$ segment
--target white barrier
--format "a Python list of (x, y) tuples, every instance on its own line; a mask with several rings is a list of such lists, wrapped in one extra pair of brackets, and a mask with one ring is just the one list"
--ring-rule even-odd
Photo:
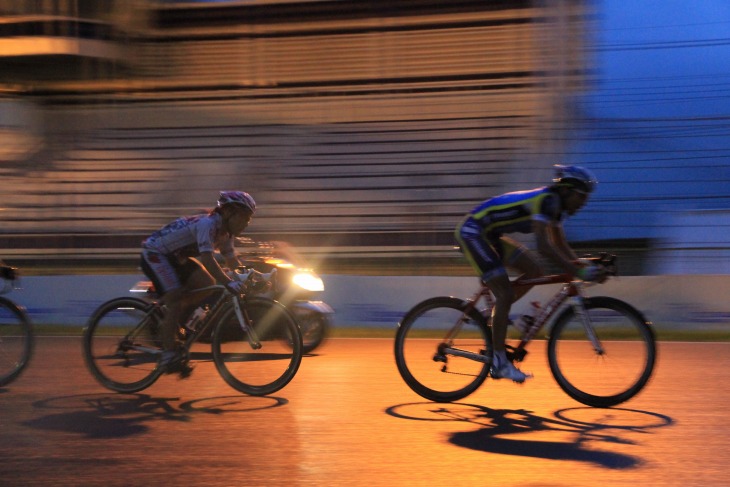
[[(586, 291), (589, 296), (611, 296), (624, 300), (643, 312), (648, 319), (658, 325), (674, 328), (723, 328), (730, 325), (730, 276), (718, 275), (661, 275), (659, 276), (623, 277), (611, 279), (604, 284), (591, 287)], [(383, 326), (397, 323), (407, 310), (422, 300), (439, 295), (450, 295), (463, 298), (471, 296), (478, 288), (478, 279), (470, 277), (397, 277), (340, 276), (327, 276), (325, 299), (336, 311), (336, 323), (344, 326), (362, 324)], [(537, 300), (544, 303), (558, 291), (559, 285), (536, 287), (513, 306), (512, 315), (524, 314), (531, 301)]]
[[(661, 275), (641, 277), (620, 277), (590, 288), (587, 294), (612, 296), (627, 301), (645, 314), (648, 319), (663, 327), (682, 328), (724, 328), (730, 325), (730, 275)], [(394, 327), (407, 310), (422, 300), (439, 295), (451, 295), (464, 298), (470, 296), (477, 288), (477, 279), (472, 277), (379, 276), (329, 275), (323, 277), (326, 288), (321, 298), (335, 309), (334, 326), (365, 326)], [(135, 282), (142, 279), (142, 275), (107, 275), (71, 276), (28, 276), (21, 280), (22, 289), (15, 290), (7, 297), (25, 306), (35, 323), (83, 325), (96, 307), (107, 299), (130, 294), (129, 290)], [(535, 288), (512, 308), (514, 316), (523, 313), (530, 301), (538, 300), (544, 303), (557, 289), (557, 285)]]

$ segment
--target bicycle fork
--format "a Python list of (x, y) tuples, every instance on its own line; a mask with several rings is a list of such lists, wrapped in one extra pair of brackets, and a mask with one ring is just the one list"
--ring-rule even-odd
[(596, 334), (589, 315), (584, 304), (583, 297), (579, 295), (571, 297), (570, 305), (576, 315), (580, 320), (587, 336), (595, 351), (599, 355), (604, 355), (605, 351), (599, 339)]
[(238, 299), (234, 296), (232, 299), (234, 310), (240, 325), (242, 331), (244, 332), (251, 347), (255, 350), (262, 348), (261, 342), (252, 326), (247, 326), (249, 321), (245, 315), (244, 317), (244, 312), (241, 307)]

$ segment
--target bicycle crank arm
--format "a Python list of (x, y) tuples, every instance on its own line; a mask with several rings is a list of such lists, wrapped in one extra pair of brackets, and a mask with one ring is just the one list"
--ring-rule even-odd
[(441, 354), (446, 355), (453, 355), (488, 364), (491, 362), (491, 357), (483, 354), (479, 353), (470, 352), (456, 348), (446, 347), (440, 350)]
[(161, 349), (137, 345), (131, 345), (121, 348), (124, 352), (129, 350), (133, 350), (141, 352), (159, 355), (163, 354)]

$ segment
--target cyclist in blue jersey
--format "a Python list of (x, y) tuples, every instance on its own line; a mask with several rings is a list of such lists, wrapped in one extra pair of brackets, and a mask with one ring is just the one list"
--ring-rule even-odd
[(509, 193), (486, 200), (472, 210), (457, 228), (455, 236), (465, 256), (494, 294), (495, 304), (491, 314), (494, 354), (491, 374), (494, 379), (504, 378), (523, 383), (530, 375), (519, 370), (506, 358), (505, 345), (509, 315), (512, 304), (525, 294), (530, 288), (522, 288), (517, 292), (511, 285), (506, 268), (512, 268), (528, 277), (538, 277), (544, 274), (539, 262), (528, 249), (505, 235), (511, 233), (534, 233), (538, 251), (571, 275), (585, 281), (601, 281), (606, 275), (602, 267), (580, 261), (567, 242), (563, 228), (563, 219), (574, 214), (584, 206), (597, 184), (597, 178), (588, 170), (579, 166), (567, 166), (555, 165), (556, 174), (552, 185), (527, 191)]
[(172, 371), (181, 358), (177, 349), (175, 328), (181, 324), (182, 319), (207, 297), (201, 293), (188, 294), (193, 290), (219, 283), (227, 285), (233, 292), (238, 292), (243, 283), (232, 280), (224, 271), (213, 256), (216, 250), (224, 257), (226, 264), (231, 270), (241, 265), (234, 251), (234, 239), (248, 226), (256, 208), (255, 200), (247, 193), (238, 191), (225, 191), (220, 193), (216, 208), (206, 214), (180, 218), (165, 226), (148, 237), (142, 244), (141, 268), (153, 283), (168, 311), (161, 325), (162, 344), (164, 349), (160, 365)]

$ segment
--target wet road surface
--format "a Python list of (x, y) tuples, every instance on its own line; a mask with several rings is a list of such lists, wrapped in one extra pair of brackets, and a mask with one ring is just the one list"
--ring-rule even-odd
[(426, 402), (407, 388), (394, 366), (391, 339), (331, 339), (312, 356), (306, 356), (294, 381), (271, 397), (245, 397), (225, 384), (211, 362), (198, 363), (194, 375), (185, 381), (166, 375), (150, 388), (137, 394), (117, 394), (101, 388), (83, 366), (80, 337), (40, 337), (30, 368), (14, 383), (0, 390), (0, 483), (4, 485), (103, 485), (107, 486), (154, 485), (324, 485), (372, 486), (429, 485), (613, 486), (638, 484), (674, 486), (730, 485), (730, 426), (726, 411), (730, 402), (730, 344), (661, 343), (655, 377), (639, 396), (615, 409), (591, 409), (573, 401), (558, 388), (548, 370), (543, 341), (534, 343), (523, 368), (536, 376), (526, 385), (490, 381), (460, 403), (442, 404)]

